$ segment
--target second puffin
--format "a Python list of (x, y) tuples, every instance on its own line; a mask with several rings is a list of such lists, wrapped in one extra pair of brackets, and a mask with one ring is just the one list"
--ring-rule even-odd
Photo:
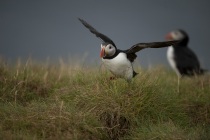
[(103, 64), (104, 62), (105, 67), (111, 71), (111, 73), (115, 75), (116, 77), (123, 78), (129, 82), (132, 78), (136, 76), (137, 74), (133, 69), (133, 67), (132, 62), (136, 59), (137, 55), (135, 53), (145, 48), (160, 48), (170, 46), (175, 44), (179, 41), (168, 41), (160, 42), (142, 43), (138, 43), (134, 45), (130, 48), (126, 50), (122, 50), (118, 49), (113, 41), (105, 35), (99, 32), (90, 25), (85, 21), (79, 18), (80, 22), (94, 34), (102, 40), (103, 42), (101, 45), (101, 49), (100, 56), (102, 59)]

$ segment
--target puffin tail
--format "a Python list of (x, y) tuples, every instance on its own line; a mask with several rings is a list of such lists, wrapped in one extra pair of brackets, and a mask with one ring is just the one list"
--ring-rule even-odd
[(210, 70), (204, 69), (200, 69), (199, 73), (200, 71), (200, 74), (202, 74), (206, 73)]
[(135, 77), (138, 73), (137, 74), (134, 70), (133, 72), (133, 77)]

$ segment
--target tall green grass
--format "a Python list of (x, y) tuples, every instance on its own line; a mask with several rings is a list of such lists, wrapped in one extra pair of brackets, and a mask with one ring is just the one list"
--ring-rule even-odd
[(91, 139), (96, 140), (100, 139), (104, 140), (111, 139), (115, 140), (120, 139), (166, 139), (189, 139), (196, 140), (210, 138), (210, 76), (206, 75), (198, 77), (186, 78), (181, 79), (180, 93), (176, 92), (177, 86), (177, 78), (174, 73), (162, 67), (156, 67), (150, 70), (146, 70), (138, 68), (139, 75), (136, 76), (131, 83), (127, 83), (124, 79), (109, 80), (111, 74), (107, 71), (98, 67), (76, 66), (68, 65), (63, 62), (59, 65), (55, 65), (36, 63), (30, 60), (23, 64), (19, 62), (15, 65), (11, 66), (2, 61), (0, 65), (0, 139), (71, 139), (76, 140)]

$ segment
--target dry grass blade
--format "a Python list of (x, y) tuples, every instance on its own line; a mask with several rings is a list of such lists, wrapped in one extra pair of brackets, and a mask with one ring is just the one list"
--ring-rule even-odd
[(179, 93), (176, 91), (177, 85), (176, 75), (164, 68), (160, 67), (156, 67), (149, 70), (138, 69), (139, 73), (129, 85), (125, 80), (119, 79), (112, 81), (109, 80), (110, 73), (103, 69), (99, 71), (99, 67), (89, 67), (74, 65), (67, 65), (61, 58), (59, 65), (54, 65), (34, 63), (30, 58), (25, 65), (19, 61), (16, 66), (9, 66), (4, 61), (0, 61), (0, 139), (89, 139), (94, 140), (103, 139), (101, 140), (111, 139), (115, 140), (122, 139), (208, 139), (210, 136), (210, 106), (209, 102), (210, 98), (210, 76), (206, 75), (201, 77), (189, 78), (183, 78), (180, 85), (180, 89)]

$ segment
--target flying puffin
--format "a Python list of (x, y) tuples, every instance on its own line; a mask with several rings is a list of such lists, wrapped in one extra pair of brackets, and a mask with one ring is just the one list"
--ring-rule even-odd
[(169, 47), (167, 51), (167, 56), (170, 66), (172, 67), (179, 77), (187, 75), (185, 76), (188, 76), (199, 75), (204, 73), (204, 71), (205, 70), (201, 69), (199, 61), (197, 57), (193, 51), (189, 48), (188, 47), (189, 38), (187, 34), (184, 30), (179, 29), (177, 30), (172, 31), (166, 35), (166, 40), (179, 40), (179, 42)]
[(85, 21), (79, 18), (78, 18), (81, 23), (87, 28), (91, 31), (90, 32), (96, 35), (96, 37), (100, 38), (103, 42), (101, 45), (100, 57), (102, 58), (102, 61), (106, 68), (109, 69), (112, 74), (116, 76), (115, 77), (123, 78), (129, 82), (132, 78), (136, 76), (137, 74), (133, 69), (132, 61), (133, 63), (137, 56), (135, 53), (143, 49), (148, 48), (158, 48), (165, 47), (173, 45), (174, 45), (179, 41), (169, 41), (161, 42), (143, 43), (139, 43), (134, 45), (130, 48), (126, 50), (122, 50), (118, 49), (117, 48), (115, 44), (110, 38), (103, 34), (99, 32), (95, 29), (89, 24)]

